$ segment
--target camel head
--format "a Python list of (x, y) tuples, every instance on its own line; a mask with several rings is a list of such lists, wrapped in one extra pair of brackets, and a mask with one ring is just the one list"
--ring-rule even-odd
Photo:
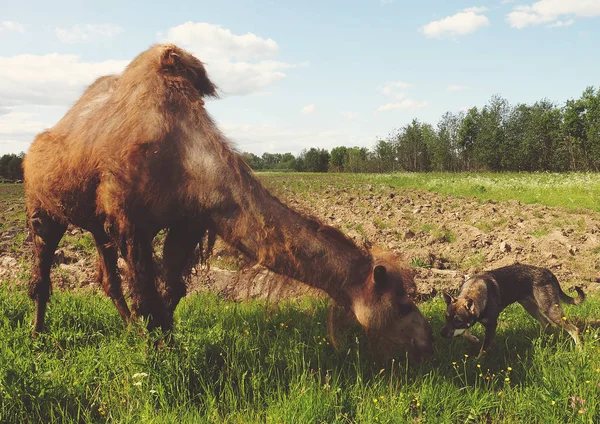
[(209, 78), (203, 63), (187, 51), (173, 44), (156, 44), (139, 55), (129, 64), (123, 77), (129, 76), (135, 82), (142, 80), (150, 75), (161, 75), (170, 87), (185, 93), (188, 97), (193, 90), (201, 97), (218, 97), (217, 87)]
[(373, 267), (369, 276), (364, 284), (357, 286), (351, 294), (351, 308), (357, 319), (370, 335), (375, 335), (382, 345), (377, 347), (385, 352), (388, 348), (401, 347), (407, 350), (411, 363), (419, 364), (426, 358), (433, 355), (433, 334), (429, 323), (408, 295), (407, 290), (411, 290), (415, 287), (412, 276), (408, 270), (400, 267), (392, 255), (374, 256)]

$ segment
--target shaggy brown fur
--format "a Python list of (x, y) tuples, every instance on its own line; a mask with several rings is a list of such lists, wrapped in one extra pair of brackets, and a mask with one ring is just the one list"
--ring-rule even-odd
[[(359, 248), (339, 231), (289, 209), (263, 187), (217, 128), (204, 108), (204, 96), (216, 96), (216, 88), (208, 78), (202, 63), (190, 54), (174, 45), (155, 45), (135, 58), (121, 76), (107, 76), (96, 81), (57, 125), (37, 136), (24, 162), (29, 224), (34, 237), (35, 259), (30, 295), (36, 304), (35, 332), (43, 330), (45, 308), (50, 292), (50, 267), (55, 249), (69, 222), (93, 233), (100, 256), (99, 278), (125, 320), (130, 317), (115, 264), (118, 248), (127, 262), (133, 315), (149, 318), (151, 327), (171, 328), (174, 308), (186, 292), (184, 277), (192, 262), (197, 245), (209, 234), (216, 234), (256, 262), (278, 273), (324, 290), (339, 304), (352, 310), (362, 325), (408, 347), (417, 359), (432, 352), (432, 336), (429, 324), (407, 296), (404, 287), (407, 275), (388, 259), (379, 259)], [(168, 229), (164, 248), (165, 292), (160, 296), (154, 283), (157, 278), (152, 256), (152, 240), (160, 229)]]

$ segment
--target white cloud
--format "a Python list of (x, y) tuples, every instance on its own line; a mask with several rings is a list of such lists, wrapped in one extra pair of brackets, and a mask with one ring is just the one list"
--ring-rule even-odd
[(55, 36), (62, 42), (70, 44), (86, 42), (104, 38), (111, 38), (123, 32), (123, 28), (110, 24), (77, 24), (69, 28), (55, 28)]
[(399, 109), (406, 109), (413, 110), (420, 109), (427, 106), (429, 104), (424, 101), (415, 101), (411, 99), (406, 99), (400, 102), (392, 103), (385, 104), (378, 107), (377, 111), (381, 112)]
[[(54, 124), (77, 99), (88, 85), (101, 75), (121, 73), (130, 60), (83, 61), (78, 55), (50, 53), (43, 55), (20, 55), (0, 58), (0, 128), (0, 148), (6, 150), (10, 145), (28, 144), (37, 132)], [(279, 46), (274, 40), (262, 38), (252, 34), (236, 35), (216, 25), (187, 23), (170, 29), (162, 41), (176, 42), (191, 51), (207, 64), (210, 74), (225, 94), (270, 95), (267, 87), (284, 78), (288, 69), (308, 66), (304, 63), (294, 64), (278, 61)], [(118, 27), (93, 26), (93, 30), (87, 31), (85, 26), (79, 31), (64, 30), (65, 41), (75, 42), (102, 36), (114, 36), (119, 32)], [(1, 23), (2, 30), (18, 28), (18, 26)], [(11, 151), (24, 150), (20, 147), (14, 147)]]
[(202, 23), (186, 22), (187, 23), (168, 29), (166, 36), (167, 40), (179, 43), (183, 45), (188, 46), (200, 55), (202, 60), (226, 59), (247, 60), (260, 58), (277, 56), (279, 52), (279, 45), (271, 38), (266, 39), (258, 36), (252, 33), (248, 33), (243, 35), (235, 35), (231, 31), (220, 26), (206, 23)]
[(37, 115), (32, 113), (16, 112), (8, 112), (8, 113), (0, 115), (0, 137), (3, 136), (19, 137), (23, 135), (28, 136), (32, 136), (50, 125), (37, 119)]
[(18, 32), (23, 33), (25, 30), (25, 26), (22, 24), (16, 22), (10, 21), (4, 21), (0, 22), (0, 32)]
[(159, 39), (177, 44), (189, 50), (205, 63), (210, 76), (225, 94), (249, 94), (257, 91), (261, 91), (266, 87), (287, 77), (285, 71), (294, 68), (307, 66), (308, 63), (292, 64), (275, 60), (279, 53), (279, 45), (271, 38), (266, 39), (252, 33), (237, 35), (218, 25), (203, 23), (187, 22), (181, 25), (171, 28), (164, 34), (159, 34)]
[(395, 81), (387, 83), (384, 87), (383, 86), (380, 90), (383, 94), (387, 95), (391, 95), (403, 97), (404, 95), (405, 94), (399, 93), (398, 93), (397, 89), (404, 89), (412, 87), (412, 84), (400, 81)]
[(16, 153), (27, 150), (29, 145), (37, 133), (51, 126), (53, 124), (39, 117), (39, 113), (31, 112), (15, 111), (16, 108), (6, 108), (8, 113), (0, 113), (0, 155), (11, 153)]
[(469, 13), (473, 13), (478, 14), (482, 13), (488, 10), (487, 7), (469, 7), (471, 8), (467, 8), (463, 9), (463, 12)]
[(507, 19), (511, 26), (518, 29), (531, 25), (549, 24), (549, 26), (567, 26), (573, 23), (572, 18), (562, 22), (561, 18), (573, 16), (578, 17), (593, 17), (600, 16), (600, 1), (594, 0), (541, 0), (529, 5), (519, 5), (514, 7), (512, 12), (507, 15)]
[(85, 62), (75, 55), (65, 55), (53, 53), (45, 55), (20, 55), (9, 57), (0, 57), (0, 98), (6, 106), (32, 105), (65, 105), (74, 102), (81, 94), (86, 86), (102, 75), (120, 73), (129, 61), (110, 60), (99, 62)]
[(10, 57), (0, 57), (0, 152), (4, 153), (24, 151), (37, 133), (44, 129), (52, 126), (78, 98), (87, 86), (99, 76), (121, 72), (129, 61), (112, 60), (97, 62), (85, 62), (75, 55), (63, 55), (54, 53), (45, 55), (21, 55)]
[(487, 10), (485, 7), (473, 7), (464, 9), (460, 12), (437, 21), (433, 21), (425, 25), (421, 28), (423, 32), (427, 37), (434, 38), (441, 38), (445, 36), (452, 36), (465, 35), (474, 32), (479, 28), (489, 25), (490, 21), (483, 13)]
[(448, 86), (447, 87), (447, 91), (462, 91), (467, 89), (468, 87), (460, 85), (450, 85)]
[(559, 20), (547, 26), (552, 27), (562, 27), (571, 26), (575, 21), (572, 19), (568, 19), (570, 20), (563, 21)]
[(350, 111), (341, 111), (340, 114), (341, 117), (348, 121), (353, 121), (357, 119), (359, 115), (359, 113), (358, 112)]
[(379, 89), (380, 92), (389, 97), (395, 98), (396, 102), (387, 103), (378, 107), (377, 111), (380, 112), (398, 109), (409, 109), (414, 110), (422, 108), (428, 105), (426, 101), (417, 101), (406, 97), (406, 94), (397, 90), (411, 88), (414, 86), (409, 83), (398, 81), (394, 81), (386, 84), (386, 85)]
[(305, 106), (301, 109), (301, 113), (304, 114), (312, 114), (315, 110), (315, 106), (314, 104), (310, 104), (310, 105)]

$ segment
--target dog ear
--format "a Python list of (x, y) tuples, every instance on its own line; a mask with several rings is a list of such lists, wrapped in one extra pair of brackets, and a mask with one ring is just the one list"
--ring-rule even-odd
[(452, 303), (456, 301), (456, 299), (448, 293), (445, 291), (442, 293), (445, 301), (448, 307), (451, 303)]
[(467, 299), (466, 305), (466, 309), (473, 315), (475, 315), (475, 310), (474, 305), (475, 307), (473, 299)]

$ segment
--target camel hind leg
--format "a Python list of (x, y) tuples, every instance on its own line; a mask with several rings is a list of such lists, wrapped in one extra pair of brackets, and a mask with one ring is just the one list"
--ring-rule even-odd
[(44, 210), (38, 209), (32, 212), (29, 216), (29, 225), (32, 237), (34, 248), (34, 261), (32, 271), (32, 276), (28, 290), (29, 297), (34, 301), (36, 310), (35, 314), (33, 335), (44, 331), (44, 321), (46, 308), (50, 295), (51, 286), (50, 271), (54, 256), (55, 251), (60, 241), (66, 230), (67, 226), (50, 217)]

